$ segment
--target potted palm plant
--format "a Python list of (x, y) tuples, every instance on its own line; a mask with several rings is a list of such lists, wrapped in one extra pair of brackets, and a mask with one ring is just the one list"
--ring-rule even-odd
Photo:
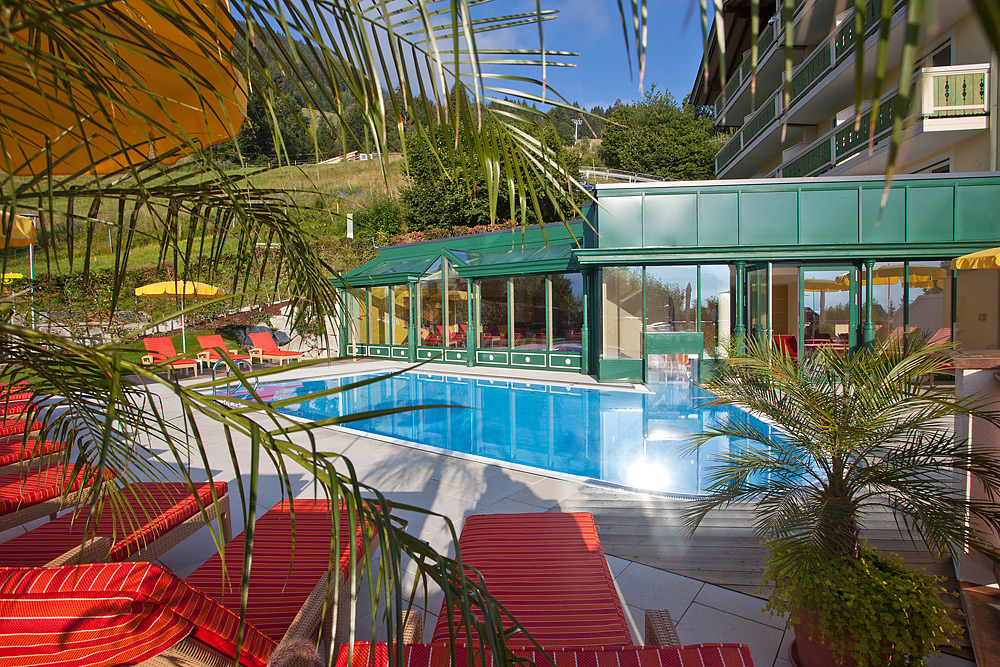
[[(912, 337), (907, 343), (892, 341), (844, 356), (830, 349), (796, 362), (780, 352), (745, 341), (745, 354), (732, 354), (703, 387), (713, 395), (710, 404), (739, 406), (727, 420), (694, 437), (695, 448), (717, 437), (729, 437), (731, 446), (710, 475), (707, 495), (692, 504), (686, 517), (692, 530), (714, 509), (737, 503), (754, 503), (756, 532), (771, 552), (766, 577), (776, 585), (768, 605), (772, 611), (789, 613), (795, 628), (797, 658), (803, 667), (830, 664), (882, 665), (888, 662), (917, 665), (955, 630), (932, 577), (909, 571), (899, 561), (881, 556), (861, 540), (861, 531), (876, 513), (892, 512), (904, 529), (938, 552), (962, 547), (986, 554), (992, 553), (984, 532), (1000, 529), (1000, 510), (993, 501), (1000, 488), (1000, 460), (955, 437), (950, 417), (973, 414), (1000, 425), (1000, 413), (989, 410), (983, 397), (964, 398), (923, 386), (922, 378), (945, 367), (951, 347)], [(985, 487), (987, 501), (972, 500), (956, 490), (967, 475)]]

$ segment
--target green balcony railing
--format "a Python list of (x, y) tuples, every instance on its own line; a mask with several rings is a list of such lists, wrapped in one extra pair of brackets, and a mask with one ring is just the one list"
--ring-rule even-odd
[(923, 80), (923, 98), (922, 113), (924, 117), (934, 118), (988, 115), (989, 111), (988, 106), (987, 91), (989, 79), (989, 65), (978, 65), (969, 67), (926, 68), (922, 70)]
[(803, 177), (817, 175), (828, 169), (833, 165), (832, 156), (831, 141), (827, 139), (808, 150), (785, 165), (782, 169), (782, 177)]
[(739, 152), (742, 148), (742, 139), (741, 141), (742, 132), (736, 132), (730, 140), (717, 154), (715, 159), (716, 165), (716, 173), (718, 174)]
[(742, 141), (744, 146), (749, 145), (764, 129), (769, 124), (777, 117), (776, 109), (780, 101), (777, 95), (768, 100), (745, 125), (742, 131)]
[(831, 70), (831, 50), (828, 42), (818, 48), (807, 62), (802, 64), (792, 79), (790, 87), (790, 96), (793, 103), (801, 97), (809, 90), (824, 76)]
[[(844, 21), (834, 41), (835, 62), (839, 64), (846, 56), (853, 52), (856, 41), (854, 26), (854, 16), (853, 11)], [(863, 20), (865, 40), (877, 30), (878, 23), (881, 17), (882, 7), (883, 0), (868, 0), (865, 9), (864, 22)], [(893, 13), (898, 12), (903, 7), (907, 5), (907, 0), (895, 0)]]
[(894, 94), (880, 102), (878, 115), (875, 121), (874, 135), (872, 135), (870, 110), (864, 113), (856, 130), (853, 122), (845, 123), (846, 127), (835, 134), (835, 157), (839, 160), (853, 153), (868, 142), (870, 137), (874, 136), (875, 143), (889, 134), (892, 128), (892, 122), (898, 97)]

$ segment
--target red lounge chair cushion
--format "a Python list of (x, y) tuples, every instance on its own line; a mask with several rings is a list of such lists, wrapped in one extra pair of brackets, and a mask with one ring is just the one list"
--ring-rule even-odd
[[(294, 504), (294, 533), (287, 500), (274, 507), (256, 521), (251, 574), (249, 580), (249, 594), (246, 619), (265, 635), (277, 641), (282, 637), (311, 591), (328, 571), (333, 544), (331, 506), (328, 500), (296, 500)], [(221, 556), (217, 553), (184, 580), (225, 607), (238, 611), (240, 606), (240, 578), (231, 574), (223, 577)], [(357, 559), (361, 558), (367, 544), (359, 524), (353, 540), (349, 534), (349, 523), (343, 513), (340, 528), (340, 572), (349, 566), (350, 558), (347, 545), (353, 541)], [(224, 551), (225, 561), (230, 569), (243, 562), (244, 540), (242, 534), (229, 542)]]
[(25, 442), (20, 438), (0, 442), (0, 467), (14, 464), (40, 456), (60, 451), (63, 447), (63, 442), (50, 440), (40, 441), (31, 438)]
[[(473, 515), (466, 519), (459, 541), (463, 562), (482, 574), (490, 591), (535, 638), (543, 647), (630, 646), (633, 642), (591, 515), (586, 513)], [(432, 641), (449, 642), (448, 620), (444, 601)], [(520, 647), (530, 645), (518, 636), (508, 641), (508, 646)], [(459, 641), (464, 640), (464, 631), (457, 625), (458, 611), (454, 610)]]
[(12, 436), (21, 435), (27, 432), (37, 431), (43, 429), (44, 423), (40, 421), (33, 421), (29, 423), (24, 420), (6, 419), (0, 416), (0, 438), (4, 438)]
[[(117, 563), (51, 568), (0, 568), (0, 665), (72, 667), (100, 667), (141, 662), (157, 655), (191, 634), (229, 656), (234, 656), (239, 616), (216, 604), (159, 566), (147, 563)], [(240, 664), (262, 667), (275, 643), (245, 624)]]
[[(204, 352), (207, 352), (212, 361), (225, 358), (218, 350), (225, 350), (228, 355), (228, 349), (221, 335), (216, 334), (214, 335), (199, 335), (197, 339)], [(243, 360), (250, 359), (249, 355), (234, 354), (236, 355), (229, 355), (232, 360)]]
[(152, 353), (154, 357), (159, 356), (166, 358), (170, 358), (178, 356), (171, 337), (145, 337), (143, 341), (144, 346), (148, 352)]
[(95, 470), (83, 467), (75, 472), (71, 467), (65, 468), (61, 465), (52, 465), (42, 469), (32, 468), (0, 476), (0, 516), (34, 504), (59, 497), (64, 492), (70, 492), (79, 489), (82, 483), (92, 483)]
[[(524, 649), (514, 650), (515, 654), (541, 667), (753, 667), (749, 647), (741, 644), (699, 644), (679, 647), (647, 647), (574, 648), (554, 649), (545, 653)], [(461, 649), (456, 650), (453, 663), (447, 644), (411, 644), (405, 646), (402, 662), (398, 663), (407, 667), (469, 667), (468, 653)], [(346, 643), (339, 646), (336, 657), (335, 667), (388, 667), (388, 645), (358, 642), (353, 645), (353, 654)], [(475, 664), (493, 664), (491, 656), (481, 657), (477, 655)]]
[[(0, 566), (41, 566), (82, 543), (86, 536), (102, 536), (111, 539), (110, 561), (117, 562), (123, 560), (167, 531), (199, 512), (198, 504), (190, 493), (186, 483), (135, 483), (122, 490), (118, 500), (121, 504), (114, 511), (106, 506), (95, 531), (86, 529), (86, 514), (90, 505), (82, 507), (78, 513), (70, 513), (0, 545)], [(212, 485), (203, 482), (195, 488), (202, 505), (207, 506), (212, 503)], [(228, 492), (226, 482), (215, 482), (216, 498)]]

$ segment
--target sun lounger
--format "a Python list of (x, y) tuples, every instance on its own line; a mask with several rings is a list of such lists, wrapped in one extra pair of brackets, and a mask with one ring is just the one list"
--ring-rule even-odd
[(197, 337), (199, 344), (202, 348), (202, 352), (197, 353), (198, 358), (207, 363), (213, 363), (224, 358), (220, 350), (223, 350), (233, 361), (244, 360), (251, 360), (251, 356), (240, 354), (237, 349), (227, 349), (225, 342), (220, 334), (214, 335), (200, 335)]
[(25, 440), (20, 437), (16, 437), (0, 441), (0, 476), (16, 472), (29, 466), (39, 467), (45, 463), (37, 460), (48, 456), (58, 454), (63, 448), (63, 443), (59, 441), (30, 439)]
[(299, 360), (302, 356), (302, 352), (283, 350), (279, 349), (276, 344), (270, 333), (266, 332), (248, 333), (248, 335), (254, 347), (248, 350), (251, 359), (255, 357), (259, 359), (262, 364), (265, 361), (276, 361), (281, 365), (286, 362)]
[(147, 366), (158, 365), (165, 365), (176, 374), (176, 370), (189, 370), (196, 375), (200, 368), (200, 361), (196, 360), (180, 358), (170, 337), (147, 337), (142, 339), (144, 345), (149, 354), (142, 357), (142, 364)]
[[(338, 581), (328, 581), (331, 538), (330, 502), (324, 501), (295, 501), (294, 558), (292, 554), (293, 528), (285, 501), (257, 520), (246, 623), (239, 623), (240, 593), (239, 567), (242, 562), (243, 536), (228, 542), (224, 553), (230, 576), (224, 577), (218, 553), (184, 580), (150, 563), (97, 564), (58, 568), (0, 568), (0, 664), (14, 655), (23, 666), (148, 664), (220, 665), (235, 664), (237, 636), (243, 632), (239, 665), (264, 667), (268, 656), (283, 640), (313, 637), (324, 613), (329, 626), (334, 588), (348, 586), (346, 573), (352, 548), (358, 555), (375, 543), (369, 527), (360, 526), (352, 536), (347, 519), (342, 514)], [(35, 631), (28, 637), (21, 630), (28, 621)], [(346, 605), (349, 595), (342, 589), (340, 599)]]
[[(544, 648), (633, 646), (633, 640), (591, 515), (586, 513), (472, 515), (466, 519), (459, 542), (463, 563), (482, 573), (489, 590), (532, 635)], [(646, 619), (646, 644), (655, 646), (679, 644), (669, 614), (664, 610), (650, 610)], [(449, 618), (445, 600), (431, 642), (450, 642)], [(510, 647), (531, 647), (527, 639), (515, 635), (506, 642)], [(453, 610), (456, 641), (466, 641), (458, 620), (458, 610)]]
[(43, 468), (29, 468), (0, 476), (0, 531), (46, 516), (53, 516), (61, 510), (78, 503), (87, 488), (110, 473), (99, 475), (96, 469), (84, 467), (77, 469), (60, 465), (51, 465)]
[[(110, 504), (106, 504), (96, 529), (86, 530), (89, 504), (0, 545), (0, 566), (41, 566), (62, 559), (88, 539), (104, 537), (108, 540), (108, 552), (103, 560), (114, 562), (145, 560), (155, 560), (205, 525), (221, 516), (221, 534), (225, 542), (231, 539), (231, 526), (226, 482), (203, 483), (196, 486), (197, 497), (191, 493), (187, 483), (134, 483), (120, 491), (118, 506), (113, 513)], [(213, 486), (218, 505), (213, 501)]]
[[(572, 648), (548, 650), (544, 653), (526, 649), (515, 649), (513, 653), (527, 664), (533, 663), (539, 667), (627, 667), (755, 667), (748, 646), (741, 644), (697, 644), (678, 647), (619, 647), (598, 649), (590, 648)], [(409, 667), (438, 667), (448, 665), (455, 667), (476, 667), (469, 664), (467, 652), (460, 649), (455, 652), (454, 663), (449, 660), (449, 647), (444, 644), (406, 644), (400, 664)], [(335, 667), (388, 667), (388, 647), (380, 643), (357, 642), (352, 645), (343, 644), (338, 647), (334, 663)], [(477, 656), (475, 665), (494, 664), (491, 655)]]

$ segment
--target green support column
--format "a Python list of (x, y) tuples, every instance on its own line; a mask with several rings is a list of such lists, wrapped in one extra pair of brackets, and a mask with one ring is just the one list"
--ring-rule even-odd
[(467, 360), (467, 367), (474, 366), (475, 342), (478, 337), (478, 322), (474, 322), (474, 298), (475, 298), (472, 280), (467, 277), (467, 302), (468, 308), (466, 334)]
[(732, 333), (736, 341), (737, 349), (737, 353), (741, 356), (744, 352), (744, 341), (746, 334), (745, 318), (744, 297), (745, 278), (746, 274), (744, 261), (735, 261), (736, 272), (735, 283), (736, 319), (735, 326)]
[(594, 284), (593, 272), (585, 272), (584, 277), (583, 304), (581, 335), (581, 373), (585, 375), (590, 375), (589, 360), (589, 320), (590, 316), (589, 311), (589, 298), (591, 290)]
[(338, 340), (338, 356), (346, 356), (347, 333), (348, 329), (347, 320), (347, 309), (344, 294), (344, 290), (337, 290), (337, 297), (335, 321), (337, 322)]
[(866, 260), (864, 264), (865, 300), (865, 318), (863, 328), (863, 345), (867, 346), (874, 342), (875, 338), (875, 326), (873, 320), (873, 280), (874, 260)]
[(412, 362), (416, 361), (416, 348), (418, 336), (418, 325), (416, 321), (417, 306), (416, 299), (416, 290), (413, 282), (408, 282), (407, 285), (409, 297), (409, 329), (407, 338), (408, 344), (408, 360)]

